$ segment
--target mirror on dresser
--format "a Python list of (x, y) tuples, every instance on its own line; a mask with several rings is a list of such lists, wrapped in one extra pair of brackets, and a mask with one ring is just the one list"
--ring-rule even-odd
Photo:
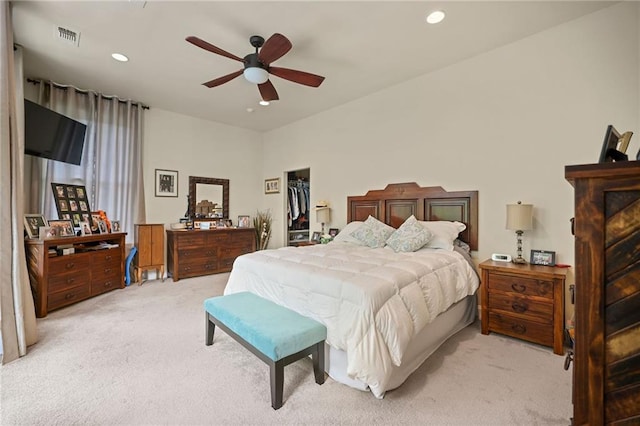
[(207, 221), (215, 221), (229, 218), (229, 179), (224, 179), (189, 176), (189, 203), (188, 207), (189, 215), (192, 220)]

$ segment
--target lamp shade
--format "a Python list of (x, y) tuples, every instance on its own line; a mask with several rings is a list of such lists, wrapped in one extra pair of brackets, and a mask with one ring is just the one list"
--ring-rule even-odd
[(319, 223), (329, 223), (331, 219), (331, 209), (328, 207), (325, 207), (321, 208), (316, 208), (316, 222)]
[(529, 204), (522, 204), (519, 200), (517, 204), (507, 204), (507, 219), (506, 228), (515, 231), (533, 230), (533, 217), (532, 213), (533, 209), (533, 205)]
[(265, 83), (268, 79), (269, 74), (265, 69), (258, 67), (246, 67), (243, 73), (245, 78), (250, 82), (256, 84), (260, 84)]

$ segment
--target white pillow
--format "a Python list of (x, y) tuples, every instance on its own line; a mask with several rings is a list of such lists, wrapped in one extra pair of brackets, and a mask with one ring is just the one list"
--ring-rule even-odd
[(365, 245), (361, 241), (352, 236), (351, 233), (357, 230), (361, 226), (365, 223), (361, 221), (353, 221), (349, 223), (334, 237), (333, 242), (344, 242), (351, 243), (359, 245)]
[(394, 228), (382, 222), (371, 216), (369, 216), (365, 222), (357, 229), (351, 233), (352, 236), (359, 240), (367, 246), (373, 248), (383, 248), (387, 240), (395, 230)]
[(386, 244), (396, 252), (412, 252), (417, 250), (424, 246), (429, 241), (432, 236), (430, 231), (421, 225), (413, 215), (408, 218), (405, 221), (399, 228), (395, 230), (386, 242)]
[(466, 225), (460, 222), (454, 221), (421, 221), (420, 223), (423, 227), (431, 232), (432, 236), (424, 247), (427, 248), (435, 248), (453, 251), (453, 243), (456, 238), (458, 238), (459, 233), (466, 229)]

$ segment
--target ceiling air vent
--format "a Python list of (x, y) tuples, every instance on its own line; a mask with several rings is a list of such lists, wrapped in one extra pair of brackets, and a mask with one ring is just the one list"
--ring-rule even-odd
[(59, 26), (54, 26), (54, 36), (59, 40), (72, 45), (79, 46), (80, 33), (77, 31)]

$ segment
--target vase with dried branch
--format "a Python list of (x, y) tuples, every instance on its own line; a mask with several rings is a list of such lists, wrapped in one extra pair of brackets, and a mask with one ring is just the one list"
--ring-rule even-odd
[(256, 234), (257, 250), (263, 250), (267, 248), (268, 244), (271, 234), (272, 216), (270, 210), (265, 211), (257, 211), (256, 215), (253, 219), (253, 224)]

